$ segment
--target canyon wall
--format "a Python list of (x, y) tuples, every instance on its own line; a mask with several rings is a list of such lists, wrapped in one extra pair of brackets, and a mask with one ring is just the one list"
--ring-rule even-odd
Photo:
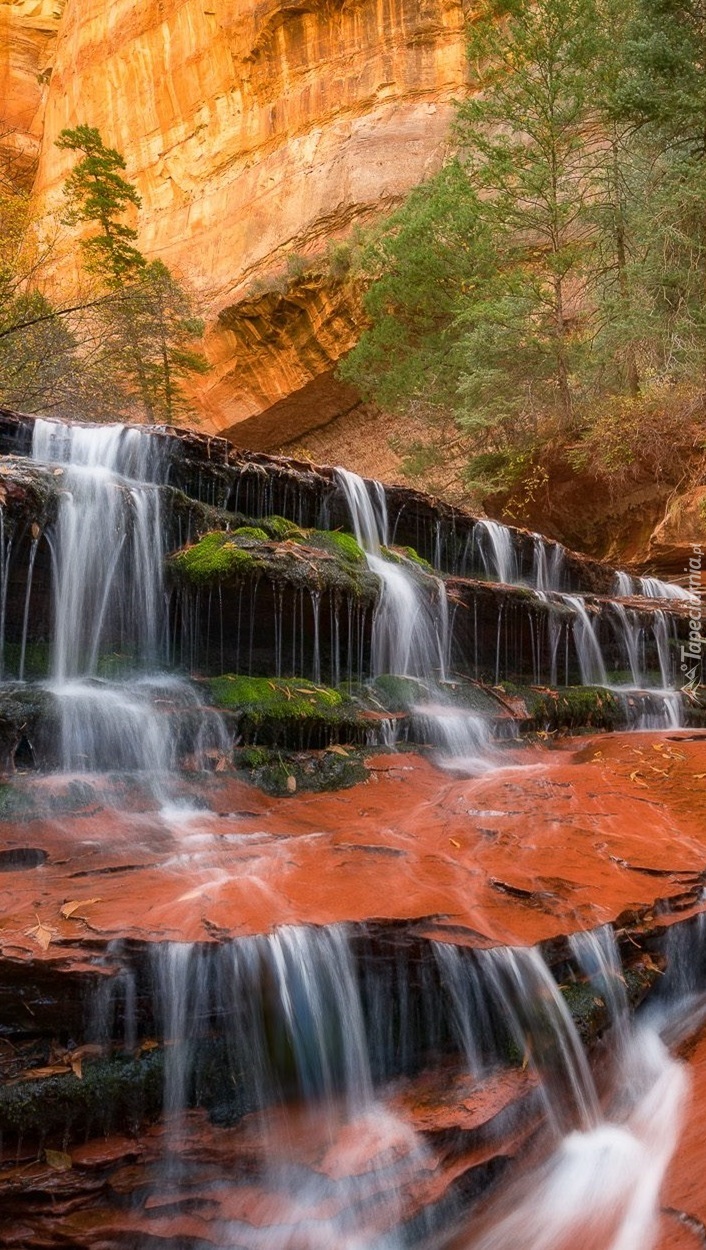
[(301, 274), (306, 258), (324, 255), (327, 245), (394, 204), (437, 166), (445, 151), (452, 108), (465, 78), (463, 0), (115, 0), (67, 0), (57, 40), (44, 115), (44, 132), (36, 190), (45, 209), (57, 208), (71, 158), (53, 145), (61, 128), (84, 122), (99, 128), (105, 141), (121, 150), (142, 197), (139, 245), (150, 257), (159, 257), (198, 288), (208, 308), (207, 348), (213, 367), (194, 395), (204, 426), (252, 444), (276, 445), (350, 408), (356, 397), (333, 379), (334, 364), (355, 340), (361, 317), (354, 296), (324, 272), (290, 282), (293, 256)]
[(46, 101), (58, 27), (65, 0), (0, 0), (0, 169), (14, 182), (24, 183), (30, 177), (35, 164), (41, 138), (43, 112)]

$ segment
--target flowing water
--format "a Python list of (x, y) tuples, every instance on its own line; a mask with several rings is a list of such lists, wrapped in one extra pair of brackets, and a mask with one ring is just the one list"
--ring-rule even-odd
[[(186, 721), (191, 724), (190, 753), (201, 760), (207, 750), (224, 750), (227, 743), (219, 717), (205, 709), (194, 688), (174, 675), (163, 672), (167, 629), (167, 605), (164, 587), (165, 526), (161, 491), (168, 469), (159, 441), (122, 425), (80, 426), (39, 419), (35, 421), (31, 457), (39, 464), (49, 466), (61, 485), (56, 522), (48, 535), (52, 559), (53, 617), (50, 691), (59, 709), (61, 763), (65, 770), (94, 771), (108, 768), (138, 770), (157, 780), (174, 768)], [(100, 675), (101, 662), (112, 656), (124, 664), (129, 677), (112, 682)]]
[[(630, 1013), (615, 936), (609, 927), (573, 937), (561, 965), (572, 989), (584, 977), (607, 1018), (598, 1075), (545, 950), (510, 946), (472, 951), (399, 927), (384, 936), (376, 926), (282, 924), (256, 937), (155, 943), (149, 958), (120, 942), (109, 944), (89, 1014), (91, 1035), (132, 1055), (140, 1037), (157, 1046), (163, 1065), (163, 1125), (159, 1156), (138, 1184), (148, 1193), (148, 1231), (126, 1233), (126, 1244), (150, 1250), (180, 1215), (195, 1221), (178, 1245), (212, 1244), (237, 1250), (644, 1250), (656, 1242), (661, 1182), (676, 1142), (685, 1094), (685, 1072), (666, 1050), (661, 1035), (702, 992), (705, 932), (700, 920), (664, 941), (669, 971), (654, 1011), (636, 1020)], [(173, 539), (168, 449), (163, 439), (119, 426), (82, 427), (37, 420), (31, 457), (58, 485), (58, 506), (46, 536), (52, 558), (51, 672), (45, 688), (59, 710), (59, 764), (66, 772), (140, 774), (151, 793), (175, 860), (218, 838), (224, 877), (233, 871), (217, 811), (184, 810), (172, 793), (180, 768), (202, 769), (233, 747), (220, 715), (204, 705), (197, 683), (170, 670), (170, 605), (163, 567)], [(455, 699), (455, 610), (440, 572), (444, 542), (437, 526), (433, 570), (391, 550), (385, 489), (340, 468), (335, 474), (357, 539), (381, 587), (372, 620), (367, 678), (406, 678), (416, 692), (408, 710), (415, 736), (436, 747), (441, 766), (473, 777), (497, 765), (488, 716)], [(473, 539), (488, 578), (523, 588), (522, 606), (529, 604), (533, 677), (577, 670), (583, 684), (603, 686), (629, 701), (635, 691), (648, 692), (660, 726), (678, 724), (680, 701), (674, 687), (675, 623), (666, 603), (647, 617), (626, 606), (568, 593), (567, 554), (535, 534), (525, 552), (525, 583), (516, 536), (498, 522), (480, 521)], [(348, 665), (341, 659), (342, 609), (333, 601), (324, 615), (320, 591), (299, 588), (294, 599), (293, 672), (303, 660), (304, 598), (310, 593), (315, 681), (322, 678), (323, 635), (330, 631), (333, 675), (365, 672), (363, 625), (348, 623)], [(274, 494), (258, 466), (247, 466), (235, 486), (206, 481), (205, 499), (272, 511)], [(40, 537), (32, 534), (20, 602), (19, 678), (26, 679)], [(499, 683), (517, 620), (503, 598), (483, 643)], [(0, 509), (0, 654), (3, 646), (14, 537)], [(274, 593), (276, 674), (286, 671), (283, 594)], [(229, 813), (235, 840), (251, 838), (253, 811)], [(180, 905), (219, 887), (195, 874)], [(481, 1113), (506, 1086), (515, 1093), (485, 1120)], [(250, 605), (250, 668), (258, 627), (254, 591)], [(633, 580), (618, 574), (618, 595), (632, 594)], [(642, 579), (643, 594), (673, 598)], [(507, 1167), (507, 1140), (516, 1144), (517, 1164)], [(488, 1192), (481, 1209), (469, 1213), (476, 1194)], [(205, 1233), (200, 1215), (218, 1210)], [(618, 664), (626, 681), (611, 680)], [(305, 516), (301, 496), (291, 506)]]

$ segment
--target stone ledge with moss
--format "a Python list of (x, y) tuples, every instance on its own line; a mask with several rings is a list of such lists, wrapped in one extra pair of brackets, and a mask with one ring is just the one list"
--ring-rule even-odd
[(346, 693), (299, 678), (289, 679), (225, 675), (209, 679), (207, 684), (213, 704), (233, 716), (238, 737), (247, 745), (262, 744), (297, 750), (317, 749), (345, 741), (361, 744), (365, 742), (371, 727), (369, 712)]
[(379, 580), (368, 570), (363, 551), (351, 535), (337, 531), (303, 530), (282, 518), (271, 517), (227, 532), (213, 531), (169, 557), (168, 566), (177, 584), (188, 587), (205, 587), (267, 576), (272, 582), (287, 584), (295, 588), (324, 591), (338, 591), (364, 602), (375, 602), (379, 592)]

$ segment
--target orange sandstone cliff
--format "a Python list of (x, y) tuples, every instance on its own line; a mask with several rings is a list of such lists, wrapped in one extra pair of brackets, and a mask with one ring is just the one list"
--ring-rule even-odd
[(9, 10), (8, 54), (21, 126), (34, 134), (42, 112), (42, 139), (36, 188), (39, 203), (49, 211), (58, 205), (70, 159), (53, 145), (61, 128), (84, 122), (98, 127), (105, 141), (122, 151), (143, 199), (139, 245), (151, 257), (158, 256), (198, 288), (208, 306), (207, 350), (213, 366), (195, 397), (204, 427), (254, 445), (277, 446), (351, 408), (358, 398), (332, 376), (336, 362), (355, 340), (361, 322), (356, 297), (326, 272), (302, 273), (306, 258), (323, 255), (329, 242), (346, 236), (355, 224), (389, 208), (438, 165), (446, 147), (453, 100), (462, 87), (464, 74), (464, 0), (110, 0), (66, 0), (48, 70), (45, 64), (59, 9), (43, 0), (0, 1), (0, 16)]

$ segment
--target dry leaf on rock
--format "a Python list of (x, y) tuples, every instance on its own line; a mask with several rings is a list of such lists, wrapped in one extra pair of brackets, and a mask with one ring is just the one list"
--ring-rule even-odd
[(84, 917), (75, 914), (78, 908), (88, 906), (100, 902), (101, 898), (92, 898), (83, 900), (74, 900), (66, 902), (60, 909), (60, 914), (65, 920), (73, 917), (77, 919), (83, 919)]
[(53, 939), (56, 935), (56, 930), (44, 924), (37, 915), (37, 925), (25, 930), (25, 935), (33, 938), (45, 952), (48, 949)]
[(72, 1161), (71, 1156), (64, 1152), (49, 1149), (45, 1149), (45, 1158), (48, 1165), (53, 1169), (59, 1171), (66, 1171), (72, 1169)]

